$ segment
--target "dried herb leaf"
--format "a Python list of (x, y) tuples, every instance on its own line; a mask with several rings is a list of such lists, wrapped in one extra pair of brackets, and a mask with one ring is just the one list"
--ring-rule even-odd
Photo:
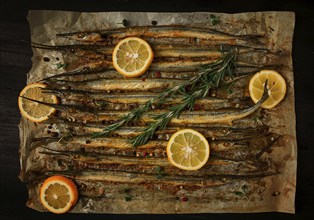
[(241, 189), (245, 192), (247, 192), (249, 188), (247, 185), (242, 185)]
[(127, 201), (127, 202), (132, 200), (132, 196), (127, 194), (125, 194), (124, 197), (125, 197), (125, 201)]
[(219, 23), (220, 21), (220, 17), (217, 16), (213, 14), (210, 14), (210, 18), (212, 25), (215, 25)]
[(63, 63), (62, 65), (62, 63), (58, 63), (57, 65), (56, 63), (57, 69), (62, 69), (60, 68), (67, 69), (65, 68), (69, 65), (67, 63)]
[(157, 25), (157, 21), (154, 20), (150, 23), (153, 25)]
[(129, 188), (125, 188), (124, 191), (124, 197), (126, 202), (127, 200), (127, 202), (132, 200), (133, 196), (130, 195), (130, 193), (131, 189)]
[(158, 165), (155, 169), (157, 173), (157, 179), (160, 179), (166, 175), (164, 170), (165, 169), (159, 166)]
[(234, 191), (235, 195), (240, 196), (244, 196), (244, 193), (240, 191), (235, 191), (235, 193)]

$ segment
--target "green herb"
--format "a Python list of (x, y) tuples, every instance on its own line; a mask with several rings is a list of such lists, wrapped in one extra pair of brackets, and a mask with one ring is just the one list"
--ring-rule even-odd
[(124, 193), (130, 193), (131, 189), (132, 188), (125, 188), (124, 191)]
[[(146, 143), (152, 137), (156, 130), (162, 130), (165, 128), (172, 118), (179, 118), (183, 110), (188, 109), (192, 111), (194, 108), (195, 101), (199, 98), (205, 97), (209, 92), (210, 89), (217, 88), (225, 84), (225, 77), (234, 78), (234, 73), (236, 53), (235, 50), (232, 50), (222, 56), (222, 58), (211, 64), (204, 66), (198, 75), (198, 76), (192, 78), (184, 87), (180, 87), (179, 92), (181, 94), (184, 96), (181, 103), (167, 109), (170, 111), (154, 116), (154, 121), (145, 128), (142, 133), (135, 137), (130, 140), (134, 148), (135, 147), (140, 146)], [(190, 86), (190, 90), (186, 90), (187, 85)]]
[(130, 193), (131, 189), (129, 188), (125, 188), (124, 191), (124, 195), (125, 201), (131, 201), (133, 197), (133, 196), (130, 195)]
[(57, 160), (57, 165), (60, 166), (62, 165), (62, 160), (60, 159)]
[(155, 169), (157, 173), (157, 179), (160, 179), (166, 175), (163, 167), (157, 166)]
[(62, 69), (60, 68), (67, 69), (65, 68), (69, 65), (67, 63), (63, 63), (62, 65), (62, 63), (58, 63), (57, 65), (56, 63), (57, 69)]
[(125, 194), (125, 201), (131, 201), (132, 200), (132, 196)]
[(157, 21), (154, 20), (150, 23), (155, 26), (156, 24), (157, 26)]
[(71, 131), (67, 131), (65, 134), (61, 135), (59, 141), (58, 139), (59, 144), (60, 142), (68, 139), (73, 137), (73, 135)]
[(102, 107), (106, 106), (108, 102), (104, 101), (97, 101), (99, 100), (95, 101), (95, 104), (100, 107)]
[(127, 19), (123, 19), (121, 23), (116, 23), (118, 24), (122, 24), (124, 27), (128, 26), (128, 22)]
[(69, 165), (67, 166), (68, 170), (68, 171), (72, 171), (74, 169), (74, 165)]
[(235, 195), (240, 196), (244, 196), (244, 193), (240, 191), (235, 191), (235, 193), (234, 191)]
[(210, 18), (212, 25), (217, 25), (220, 21), (220, 17), (215, 16), (217, 15), (211, 14), (210, 13)]
[(249, 188), (248, 186), (244, 184), (244, 185), (241, 186), (241, 189), (234, 192), (235, 194), (235, 195), (239, 196), (243, 196), (247, 199), (248, 199), (247, 192), (248, 194)]
[(193, 110), (196, 99), (204, 97), (208, 94), (209, 90), (213, 88), (217, 88), (225, 83), (225, 77), (232, 78), (234, 77), (234, 73), (236, 54), (236, 50), (231, 50), (226, 53), (223, 53), (222, 57), (218, 60), (201, 68), (198, 75), (188, 80), (180, 85), (178, 85), (166, 90), (137, 108), (132, 110), (132, 111), (123, 117), (116, 123), (109, 125), (101, 132), (94, 133), (93, 138), (104, 136), (133, 120), (139, 119), (141, 115), (151, 109), (153, 104), (158, 105), (165, 102), (166, 98), (179, 94), (183, 95), (182, 101), (180, 104), (170, 107), (168, 112), (153, 117), (155, 121), (142, 131), (142, 133), (131, 140), (133, 147), (136, 147), (145, 144), (153, 135), (156, 130), (160, 129), (160, 130), (164, 129), (172, 118), (178, 118), (183, 110), (188, 109)]
[(260, 110), (256, 111), (255, 116), (254, 114), (253, 119), (256, 123), (258, 125), (262, 126), (263, 124), (264, 123), (260, 120), (262, 116), (261, 114), (261, 110), (259, 109)]
[(234, 82), (228, 82), (230, 83), (226, 83), (224, 86), (224, 90), (227, 91), (228, 94), (232, 94), (233, 92), (234, 91), (230, 88), (234, 85)]
[(249, 189), (250, 188), (246, 185), (242, 185), (241, 190), (242, 188), (243, 192), (247, 193)]

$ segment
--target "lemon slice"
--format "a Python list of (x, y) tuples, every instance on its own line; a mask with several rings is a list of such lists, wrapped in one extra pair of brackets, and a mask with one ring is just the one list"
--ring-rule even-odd
[(149, 67), (152, 62), (154, 55), (152, 50), (150, 46), (147, 42), (142, 39), (135, 37), (130, 37), (125, 39), (124, 39), (118, 43), (114, 49), (112, 56), (113, 61), (113, 65), (117, 71), (126, 77), (136, 77), (142, 75)]
[(18, 104), (21, 114), (25, 117), (34, 122), (41, 122), (48, 119), (51, 114), (55, 113), (56, 109), (46, 105), (40, 104), (36, 102), (23, 98), (24, 97), (28, 98), (42, 102), (55, 104), (58, 103), (58, 99), (55, 95), (42, 93), (42, 92), (41, 88), (45, 88), (46, 86), (45, 84), (37, 83), (33, 83), (35, 84), (30, 84), (25, 87), (21, 92), (18, 99)]
[(45, 180), (43, 184), (40, 189), (40, 200), (44, 207), (46, 208), (50, 211), (54, 213), (59, 214), (67, 212), (71, 207), (75, 205), (78, 199), (78, 191), (76, 186), (72, 180), (68, 178), (61, 176), (52, 176)]
[(179, 131), (172, 135), (167, 145), (167, 154), (169, 162), (173, 165), (181, 169), (188, 170), (197, 170), (204, 166), (208, 160), (210, 152), (210, 150), (208, 142), (204, 136), (198, 132), (194, 130), (190, 129), (184, 129)]
[(259, 101), (262, 96), (264, 89), (264, 84), (267, 79), (268, 81), (268, 89), (269, 97), (266, 101), (262, 103), (261, 107), (266, 109), (270, 109), (273, 108), (282, 101), (286, 93), (286, 84), (285, 80), (278, 72), (271, 70), (261, 70), (261, 71), (255, 74), (251, 79), (249, 84), (249, 88), (250, 96), (255, 103)]

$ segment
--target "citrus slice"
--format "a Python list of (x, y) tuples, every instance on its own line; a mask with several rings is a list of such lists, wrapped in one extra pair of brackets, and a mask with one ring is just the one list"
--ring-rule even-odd
[(142, 75), (149, 67), (152, 62), (154, 55), (152, 50), (150, 46), (147, 42), (142, 39), (135, 37), (130, 37), (122, 40), (118, 43), (114, 49), (112, 57), (113, 61), (113, 65), (117, 71), (126, 77), (136, 77)]
[(190, 129), (183, 129), (173, 134), (169, 141), (167, 145), (167, 154), (169, 162), (173, 165), (179, 168), (186, 170), (197, 170), (204, 166), (208, 160), (210, 152), (210, 150), (208, 142), (204, 136), (198, 132), (194, 130)]
[(44, 207), (48, 209), (51, 212), (58, 214), (64, 213), (68, 211), (69, 209), (75, 205), (78, 199), (78, 193), (77, 188), (73, 181), (71, 179), (61, 176), (53, 176), (46, 179), (40, 189), (40, 200)]
[(21, 91), (18, 99), (18, 103), (21, 114), (25, 117), (34, 122), (41, 122), (48, 119), (48, 117), (54, 113), (55, 113), (56, 109), (46, 105), (42, 104), (23, 98), (24, 97), (42, 102), (55, 104), (58, 103), (58, 99), (55, 95), (42, 93), (42, 92), (41, 88), (45, 88), (47, 86), (44, 84), (38, 83), (34, 83), (28, 85)]
[(260, 70), (262, 71), (256, 73), (251, 79), (249, 84), (249, 88), (250, 96), (255, 103), (259, 101), (262, 96), (264, 89), (264, 85), (267, 79), (268, 81), (268, 85), (267, 85), (269, 96), (269, 97), (266, 101), (262, 103), (261, 107), (266, 109), (270, 109), (274, 107), (281, 102), (281, 101), (284, 97), (286, 93), (286, 83), (284, 78), (277, 72), (273, 70)]

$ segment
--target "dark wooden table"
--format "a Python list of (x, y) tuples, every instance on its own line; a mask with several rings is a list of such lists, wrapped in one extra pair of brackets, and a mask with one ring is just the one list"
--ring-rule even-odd
[[(307, 219), (314, 216), (314, 143), (313, 139), (314, 123), (313, 119), (314, 107), (313, 103), (314, 87), (314, 12), (313, 1), (273, 0), (243, 0), (237, 1), (233, 0), (211, 1), (188, 0), (174, 1), (169, 0), (149, 1), (132, 0), (100, 1), (74, 1), (70, 0), (58, 1), (29, 1), (1, 0), (0, 40), (1, 56), (0, 65), (1, 69), (0, 80), (0, 145), (0, 167), (1, 174), (0, 215), (1, 219), (61, 219), (109, 219), (212, 219), (286, 219)], [(286, 11), (294, 11), (296, 15), (296, 24), (293, 51), (295, 82), (297, 125), (298, 159), (297, 191), (296, 200), (296, 215), (277, 213), (231, 214), (157, 215), (101, 215), (67, 214), (60, 216), (49, 213), (39, 213), (24, 206), (27, 200), (27, 188), (17, 177), (20, 169), (18, 156), (19, 136), (17, 125), (20, 119), (17, 103), (17, 96), (26, 83), (26, 74), (30, 70), (32, 52), (30, 46), (30, 36), (26, 16), (29, 9), (69, 10), (74, 11), (155, 11), (159, 12), (166, 11), (178, 12), (185, 11), (207, 11), (232, 13), (254, 11), (267, 11), (271, 10)]]

